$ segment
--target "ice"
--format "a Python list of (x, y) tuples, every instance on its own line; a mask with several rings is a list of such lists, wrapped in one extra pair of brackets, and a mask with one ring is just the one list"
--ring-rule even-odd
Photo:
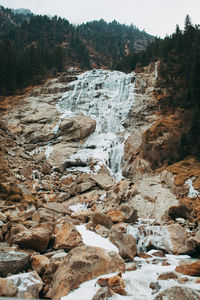
[[(61, 100), (56, 106), (61, 115), (61, 118), (67, 118), (81, 113), (96, 120), (96, 130), (88, 139), (79, 151), (68, 159), (68, 162), (72, 162), (71, 165), (75, 164), (75, 166), (71, 170), (80, 168), (84, 172), (97, 172), (102, 165), (106, 165), (111, 172), (118, 179), (122, 178), (121, 169), (121, 163), (124, 152), (124, 144), (127, 137), (124, 132), (123, 122), (127, 117), (130, 110), (134, 102), (134, 73), (126, 74), (118, 71), (96, 70), (92, 70), (79, 75), (77, 80), (68, 84), (68, 90), (63, 96)], [(89, 171), (91, 162), (93, 163), (94, 169)], [(76, 164), (80, 160), (84, 166)]]
[(104, 238), (94, 232), (91, 231), (86, 229), (85, 226), (86, 225), (79, 225), (75, 227), (78, 230), (82, 237), (84, 244), (90, 246), (98, 247), (111, 251), (119, 252), (118, 248), (113, 244), (108, 240), (110, 239)]
[(162, 226), (154, 225), (152, 224), (152, 220), (150, 219), (145, 220), (139, 219), (138, 223), (134, 225), (129, 225), (127, 228), (127, 233), (133, 235), (136, 239), (139, 253), (140, 252), (146, 252), (149, 248), (150, 247), (154, 247), (158, 249), (168, 250), (166, 251), (171, 252), (172, 252), (173, 247), (172, 242), (170, 238), (170, 235), (166, 227), (167, 226)]
[(192, 197), (190, 198), (195, 197), (196, 197), (200, 194), (199, 193), (198, 191), (194, 189), (192, 180), (190, 179), (189, 179), (185, 181), (185, 184), (187, 184), (189, 188), (189, 189), (188, 197)]
[(86, 203), (77, 203), (79, 204), (69, 206), (69, 209), (73, 211), (74, 212), (76, 212), (80, 210), (86, 210), (87, 208), (87, 207)]

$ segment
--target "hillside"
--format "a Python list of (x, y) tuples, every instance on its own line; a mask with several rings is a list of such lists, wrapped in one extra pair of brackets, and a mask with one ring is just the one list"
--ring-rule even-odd
[(36, 84), (42, 80), (50, 72), (59, 72), (73, 66), (83, 69), (98, 68), (110, 68), (118, 63), (120, 60), (131, 52), (143, 50), (147, 44), (153, 37), (133, 26), (121, 25), (115, 21), (108, 23), (103, 20), (86, 23), (76, 27), (64, 19), (55, 16), (51, 18), (37, 15), (20, 13), (20, 10), (16, 13), (11, 10), (0, 7), (0, 65), (1, 75), (0, 94), (13, 94), (15, 90), (31, 84)]

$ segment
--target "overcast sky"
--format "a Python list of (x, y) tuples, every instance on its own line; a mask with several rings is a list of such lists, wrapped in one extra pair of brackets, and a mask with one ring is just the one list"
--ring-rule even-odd
[(136, 25), (140, 29), (154, 35), (163, 37), (167, 34), (169, 35), (174, 32), (177, 23), (183, 28), (184, 21), (186, 14), (190, 15), (194, 24), (200, 24), (200, 0), (0, 0), (0, 4), (9, 8), (29, 8), (34, 13), (40, 14), (55, 15), (63, 17), (76, 24), (93, 20), (98, 20), (102, 18), (107, 21), (111, 21), (114, 19), (121, 23), (132, 24)]

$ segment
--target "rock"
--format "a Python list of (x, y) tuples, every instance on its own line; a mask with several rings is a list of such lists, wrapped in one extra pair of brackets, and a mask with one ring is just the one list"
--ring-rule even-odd
[(126, 264), (126, 271), (133, 271), (137, 269), (136, 263), (134, 262), (129, 262), (127, 263)]
[(160, 280), (177, 279), (178, 279), (178, 277), (176, 273), (172, 272), (165, 272), (161, 274), (160, 274), (157, 279)]
[(97, 212), (93, 213), (90, 217), (91, 223), (92, 221), (92, 226), (94, 227), (100, 224), (101, 225), (109, 229), (110, 229), (112, 225), (112, 221), (110, 217), (110, 216), (107, 215), (99, 212), (95, 213)]
[(40, 224), (36, 226), (29, 229), (24, 230), (13, 236), (11, 238), (12, 243), (16, 243), (17, 244), (22, 248), (33, 249), (40, 252), (45, 252), (49, 243), (50, 239), (52, 235), (52, 228), (49, 224), (45, 223), (47, 224)]
[(76, 141), (77, 140), (81, 140), (87, 137), (95, 131), (96, 125), (96, 121), (92, 119), (81, 114), (79, 115), (77, 115), (68, 119), (63, 119), (60, 124), (59, 128), (60, 130), (60, 134), (64, 136), (65, 139), (70, 140)]
[(195, 262), (182, 264), (176, 267), (175, 270), (175, 271), (185, 275), (196, 276), (200, 276), (200, 260), (196, 261)]
[(88, 179), (87, 181), (81, 182), (77, 184), (76, 188), (76, 192), (78, 193), (82, 193), (89, 190), (95, 186), (96, 186), (95, 182), (91, 180)]
[(160, 250), (161, 251), (156, 251), (152, 253), (153, 256), (160, 257), (165, 257), (165, 256), (164, 252)]
[(151, 258), (152, 258), (152, 256), (146, 253), (140, 252), (142, 253), (138, 253), (138, 257), (146, 259)]
[(124, 280), (122, 279), (121, 274), (119, 274), (112, 277), (104, 278), (100, 278), (97, 280), (97, 284), (98, 284), (102, 287), (108, 286), (109, 287), (116, 293), (122, 295), (126, 295), (125, 286)]
[(99, 224), (94, 228), (94, 230), (95, 232), (105, 238), (107, 238), (109, 235), (109, 231), (110, 233), (109, 229), (108, 229), (105, 227)]
[(153, 291), (153, 294), (157, 293), (161, 288), (160, 284), (157, 282), (153, 283), (155, 282), (151, 282), (149, 286)]
[(120, 271), (124, 272), (125, 268), (125, 265), (122, 258), (118, 254), (114, 252), (110, 252), (97, 247), (82, 246), (72, 249), (59, 266), (53, 278), (52, 286), (46, 296), (52, 298), (56, 300), (68, 294), (72, 290), (78, 287), (82, 283), (89, 280), (93, 279), (99, 276), (104, 274), (109, 273)]
[(57, 217), (58, 219), (58, 213), (57, 213), (46, 208), (39, 208), (34, 214), (32, 217), (32, 220), (37, 221), (39, 223), (52, 222), (52, 223), (54, 222)]
[(200, 228), (199, 228), (194, 238), (195, 241), (197, 246), (200, 247)]
[(70, 216), (75, 219), (79, 220), (83, 223), (87, 223), (91, 217), (94, 213), (91, 209), (86, 209), (88, 210), (80, 210), (75, 213), (74, 213)]
[(158, 294), (155, 298), (155, 300), (172, 300), (176, 299), (193, 300), (199, 300), (200, 298), (200, 293), (199, 291), (188, 288), (178, 287), (180, 286), (174, 286)]
[(100, 170), (98, 174), (96, 175), (92, 175), (90, 176), (92, 180), (94, 180), (96, 182), (97, 186), (104, 190), (108, 190), (115, 185), (115, 182), (111, 175), (109, 173), (106, 167), (104, 165)]
[(44, 204), (44, 207), (47, 209), (57, 213), (66, 214), (70, 214), (70, 212), (67, 205), (65, 203), (49, 202), (51, 203)]
[(111, 219), (113, 223), (124, 222), (126, 220), (126, 216), (124, 212), (120, 211), (111, 211), (107, 212), (107, 214)]
[(32, 259), (31, 265), (33, 270), (36, 271), (40, 276), (40, 274), (44, 273), (45, 269), (49, 266), (50, 262), (50, 261), (46, 256), (42, 255), (34, 255), (33, 257), (32, 255), (31, 261)]
[(175, 254), (187, 254), (195, 251), (192, 243), (189, 242), (189, 236), (187, 233), (186, 229), (181, 226), (178, 224), (167, 225), (167, 231), (168, 231), (170, 235), (170, 239), (172, 244), (172, 252)]
[(55, 236), (54, 246), (54, 249), (63, 249), (67, 251), (69, 251), (72, 249), (83, 245), (82, 237), (74, 225), (68, 222), (66, 222), (59, 228), (58, 229)]
[(15, 283), (11, 280), (6, 278), (7, 279), (0, 278), (0, 296), (8, 297), (12, 297), (16, 295), (18, 290), (18, 289)]
[(137, 210), (136, 209), (132, 207), (127, 205), (128, 204), (124, 204), (120, 206), (119, 209), (121, 211), (125, 213), (126, 219), (125, 221), (129, 223), (134, 224), (136, 223), (138, 218), (137, 214)]
[(17, 286), (18, 290), (16, 297), (17, 298), (27, 298), (38, 299), (39, 297), (39, 293), (42, 289), (43, 285), (43, 283), (41, 279), (35, 271), (32, 272), (15, 275), (8, 277), (9, 280), (13, 281), (13, 283)]
[(133, 260), (135, 255), (137, 254), (137, 246), (135, 238), (131, 235), (122, 233), (123, 232), (117, 231), (111, 231), (110, 235), (109, 236), (110, 241), (119, 249), (119, 254), (124, 258)]
[(106, 300), (114, 295), (114, 293), (111, 288), (110, 288), (106, 286), (107, 287), (103, 287), (99, 289), (92, 299), (93, 300), (104, 300), (104, 299)]
[(15, 252), (11, 251), (13, 252), (4, 253), (0, 253), (0, 276), (4, 277), (8, 275), (9, 274), (15, 274), (19, 272), (26, 271), (29, 267), (29, 255), (24, 253), (19, 252)]

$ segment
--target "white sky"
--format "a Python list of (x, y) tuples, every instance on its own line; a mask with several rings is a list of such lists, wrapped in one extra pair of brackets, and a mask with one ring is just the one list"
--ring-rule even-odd
[(179, 24), (182, 29), (183, 27), (184, 21), (186, 14), (189, 14), (194, 24), (200, 24), (200, 0), (0, 0), (0, 5), (10, 8), (29, 8), (34, 13), (38, 14), (57, 15), (67, 19), (72, 23), (76, 24), (93, 20), (98, 20), (102, 18), (107, 21), (111, 21), (114, 19), (121, 23), (132, 24), (136, 25), (139, 29), (144, 30), (148, 33), (158, 36), (164, 37), (167, 33), (169, 35), (175, 31), (176, 24)]

